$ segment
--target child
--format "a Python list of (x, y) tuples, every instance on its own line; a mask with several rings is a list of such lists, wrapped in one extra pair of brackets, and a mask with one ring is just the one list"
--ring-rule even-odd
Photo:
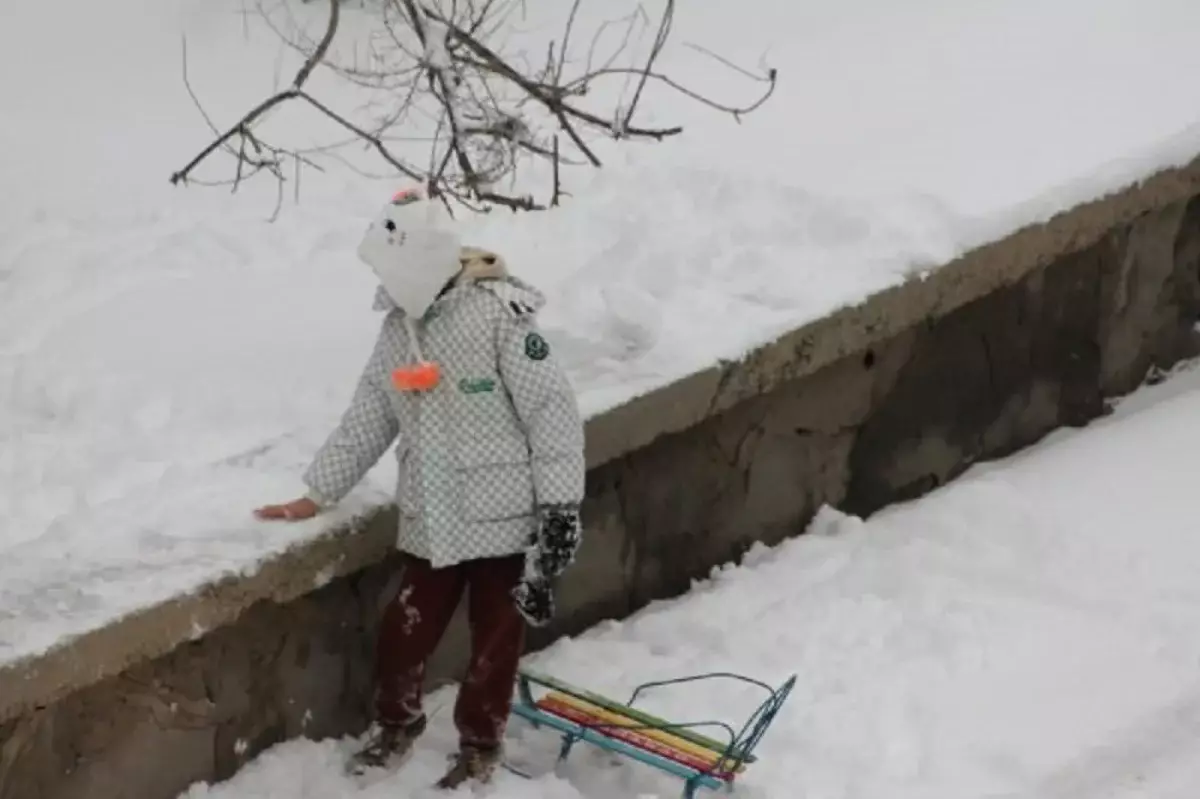
[(486, 781), (498, 763), (527, 622), (540, 627), (554, 615), (552, 583), (573, 560), (580, 540), (579, 508), (585, 491), (584, 431), (573, 392), (533, 318), (545, 300), (540, 292), (509, 274), (497, 254), (461, 246), (434, 202), (413, 191), (398, 194), (368, 229), (357, 252), (381, 280), (374, 307), (388, 312), (348, 410), (304, 475), (309, 491), (302, 499), (258, 509), (260, 518), (306, 519), (345, 497), (397, 438), (399, 535), (404, 571), (398, 595), (383, 612), (377, 652), (377, 731), (351, 762), (355, 771), (407, 754), (426, 724), (421, 695), (426, 662), (442, 636), (463, 591), (467, 589), (472, 658), (453, 713), (461, 741), (457, 759), (438, 785), (450, 789), (469, 779)]

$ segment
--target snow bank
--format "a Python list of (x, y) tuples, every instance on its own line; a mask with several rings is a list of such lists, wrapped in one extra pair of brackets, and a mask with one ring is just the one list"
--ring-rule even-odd
[[(760, 546), (739, 566), (720, 569), (685, 597), (653, 605), (625, 622), (604, 625), (577, 639), (561, 641), (531, 659), (538, 669), (622, 698), (639, 682), (707, 671), (733, 670), (775, 683), (798, 672), (797, 689), (759, 748), (763, 760), (748, 769), (738, 793), (752, 797), (1078, 797), (1184, 797), (1194, 793), (1200, 724), (1200, 586), (1200, 543), (1194, 533), (1193, 454), (1200, 443), (1200, 373), (1194, 370), (1142, 392), (1085, 431), (1060, 432), (1016, 456), (978, 469), (926, 498), (882, 512), (867, 522), (826, 509), (813, 521), (810, 534), (771, 550)], [(192, 787), (185, 799), (424, 796), (455, 743), (450, 718), (453, 690), (433, 694), (434, 726), (409, 767), (354, 784), (338, 771), (353, 741), (289, 742), (266, 752), (225, 785)], [(679, 784), (642, 766), (613, 762), (582, 744), (562, 771), (529, 783), (505, 772), (484, 795), (516, 799), (675, 795)], [(753, 690), (699, 687), (663, 690), (649, 700), (651, 711), (679, 719), (743, 717), (758, 699)], [(511, 757), (546, 767), (558, 752), (554, 738), (513, 721)]]
[[(220, 125), (271, 90), (274, 74), (289, 75), (295, 63), (235, 0), (108, 0), (73, 5), (66, 25), (62, 5), (30, 3), (7, 6), (0, 25), (0, 95), (5, 98), (0, 208), (0, 613), (0, 663), (36, 654), (60, 640), (231, 571), (242, 571), (329, 523), (282, 527), (253, 522), (250, 507), (293, 494), (304, 463), (340, 413), (375, 330), (369, 276), (351, 256), (361, 227), (394, 185), (340, 171), (304, 178), (301, 200), (268, 225), (275, 189), (266, 183), (229, 196), (224, 190), (172, 189), (165, 180), (209, 137), (180, 82), (180, 32), (187, 32), (192, 84)], [(987, 9), (928, 1), (900, 8), (884, 0), (755, 2), (682, 9), (675, 34), (752, 65), (765, 50), (783, 78), (775, 99), (741, 124), (677, 100), (655, 99), (652, 121), (682, 121), (686, 135), (666, 145), (601, 149), (605, 170), (572, 174), (574, 199), (553, 214), (472, 220), (470, 238), (497, 249), (551, 296), (544, 322), (591, 415), (653, 389), (952, 258), (969, 247), (1200, 151), (1200, 112), (1158, 85), (1200, 69), (1200, 51), (1191, 45), (1200, 6), (1176, 0), (1027, 0)], [(694, 53), (680, 49), (672, 64), (721, 97), (743, 88)], [(385, 459), (342, 514), (385, 498), (391, 476)], [(316, 130), (305, 115), (287, 112), (272, 123), (303, 138)], [(315, 31), (322, 22), (322, 3), (293, 9)], [(545, 0), (532, 13), (562, 11)]]

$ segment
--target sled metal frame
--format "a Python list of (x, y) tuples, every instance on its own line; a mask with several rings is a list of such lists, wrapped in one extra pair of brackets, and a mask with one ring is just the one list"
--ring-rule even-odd
[[(793, 674), (778, 688), (742, 675), (720, 671), (637, 685), (627, 702), (621, 703), (541, 673), (522, 668), (517, 677), (517, 697), (512, 712), (528, 721), (536, 728), (548, 727), (564, 735), (558, 761), (566, 760), (576, 742), (583, 741), (684, 779), (683, 799), (693, 799), (700, 787), (731, 792), (736, 775), (758, 759), (752, 754), (793, 689), (797, 677)], [(695, 682), (724, 679), (749, 683), (766, 691), (767, 697), (737, 731), (725, 721), (668, 722), (633, 707), (638, 698), (650, 689)], [(723, 733), (724, 743), (699, 733), (698, 728), (717, 728)], [(538, 701), (534, 699), (533, 685), (551, 692)], [(702, 750), (711, 765), (697, 765), (697, 752)]]

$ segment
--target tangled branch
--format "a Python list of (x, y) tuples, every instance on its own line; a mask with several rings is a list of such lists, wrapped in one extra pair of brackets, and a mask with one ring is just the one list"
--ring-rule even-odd
[[(574, 0), (560, 36), (547, 44), (545, 56), (533, 64), (523, 53), (509, 54), (498, 41), (522, 0), (381, 0), (374, 12), (382, 23), (363, 63), (341, 64), (332, 56), (332, 45), (338, 32), (342, 0), (332, 0), (324, 35), (315, 42), (295, 40), (274, 29), (304, 60), (290, 84), (272, 94), (223, 131), (212, 124), (188, 82), (185, 41), (183, 82), (216, 138), (169, 178), (174, 185), (200, 182), (192, 174), (218, 151), (234, 160), (233, 190), (255, 174), (268, 173), (279, 182), (281, 198), (289, 165), (297, 178), (304, 166), (320, 169), (314, 158), (354, 144), (367, 146), (397, 174), (424, 185), (429, 195), (479, 211), (499, 206), (515, 210), (539, 210), (559, 203), (565, 193), (560, 181), (562, 167), (585, 163), (598, 168), (602, 163), (589, 139), (661, 140), (680, 134), (681, 126), (647, 126), (634, 121), (649, 86), (654, 83), (737, 119), (759, 108), (774, 92), (778, 73), (773, 68), (756, 75), (700, 50), (762, 88), (751, 102), (741, 105), (718, 102), (678, 81), (656, 66), (670, 38), (676, 0), (665, 0), (648, 53), (640, 57), (627, 56), (631, 37), (639, 22), (649, 27), (649, 18), (641, 7), (627, 18), (598, 26), (579, 74), (570, 74), (572, 41), (583, 0)], [(273, 109), (296, 100), (343, 129), (345, 136), (334, 144), (304, 150), (267, 143), (256, 130)], [(377, 99), (368, 104), (378, 112), (373, 121), (355, 122), (305, 88), (317, 66), (323, 66), (350, 85), (370, 90)], [(548, 201), (514, 191), (518, 165), (527, 159), (549, 163), (552, 175)], [(601, 80), (624, 80), (626, 100), (602, 110), (585, 106)], [(613, 53), (597, 65), (597, 46), (602, 35), (613, 25), (625, 25), (624, 36)], [(429, 163), (422, 167), (398, 154), (398, 143), (425, 142)], [(571, 144), (563, 148), (560, 135)]]

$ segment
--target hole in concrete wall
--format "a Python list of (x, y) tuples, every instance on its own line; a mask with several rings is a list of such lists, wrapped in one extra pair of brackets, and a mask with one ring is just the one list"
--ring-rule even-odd
[(874, 366), (876, 359), (875, 352), (869, 348), (864, 355), (862, 360), (864, 368), (869, 369)]

